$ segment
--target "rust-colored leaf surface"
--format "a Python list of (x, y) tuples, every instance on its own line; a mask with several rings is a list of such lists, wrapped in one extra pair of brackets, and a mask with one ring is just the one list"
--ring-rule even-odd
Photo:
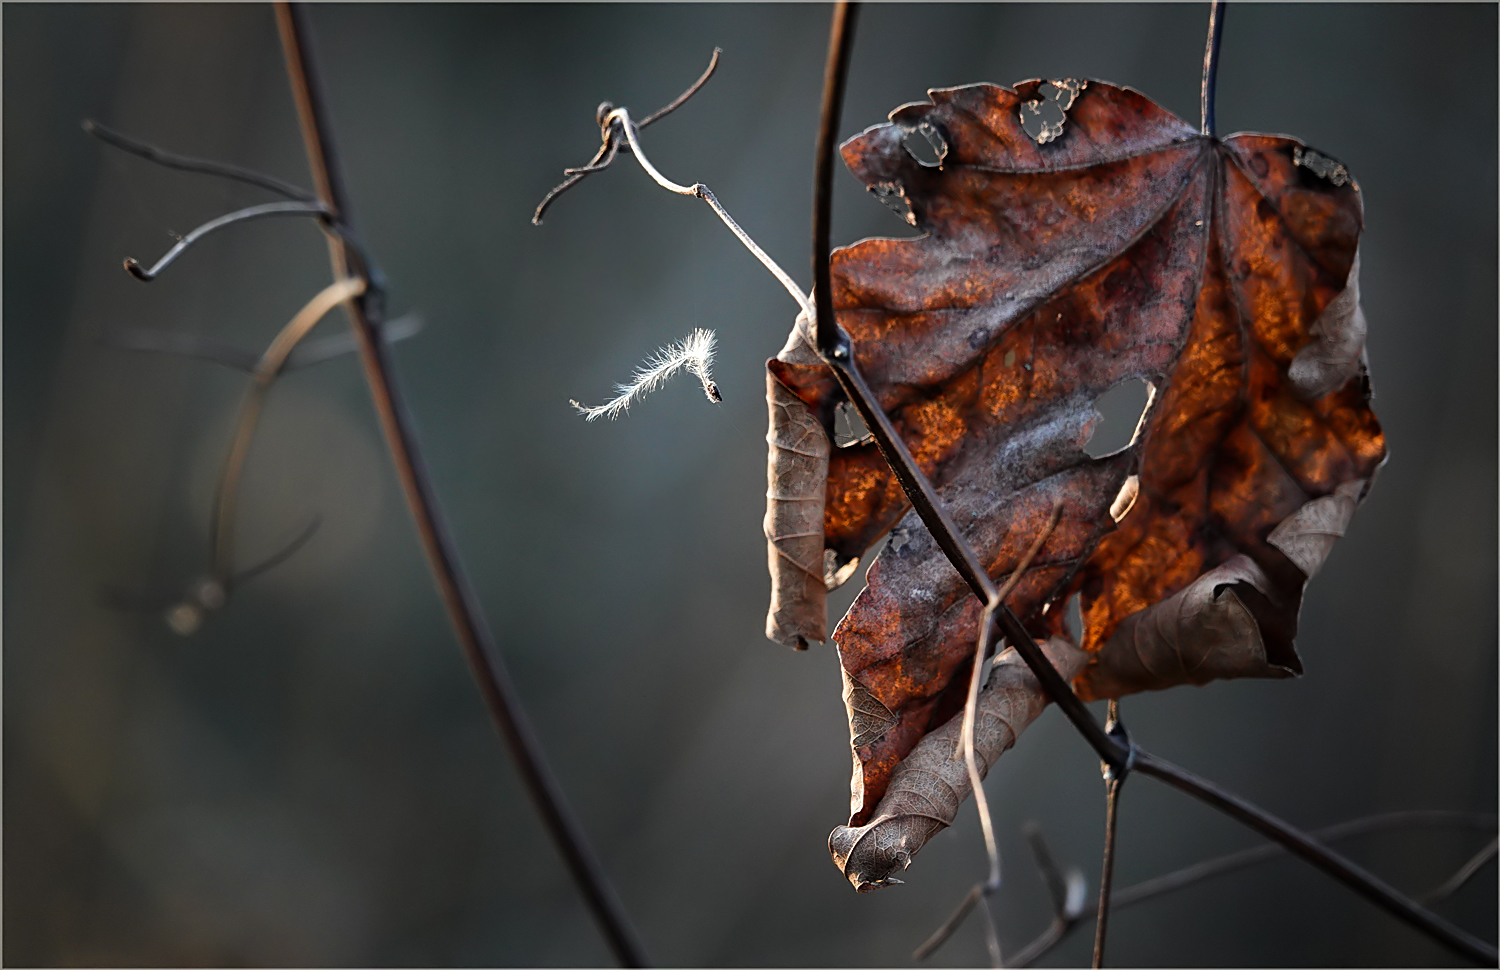
[[(1073, 682), (1090, 699), (1239, 676), (1289, 676), (1301, 670), (1292, 644), (1303, 587), (1343, 531), (1386, 452), (1370, 403), (1356, 267), (1363, 206), (1345, 166), (1289, 137), (1249, 134), (1209, 138), (1133, 90), (1095, 81), (1027, 81), (1012, 89), (986, 84), (935, 91), (843, 145), (845, 163), (863, 183), (925, 233), (917, 239), (866, 239), (833, 254), (834, 307), (867, 380), (993, 578), (1008, 575), (1059, 503), (1063, 515), (1007, 602), (1039, 640), (1066, 634), (1064, 603), (1080, 593), (1085, 622), (1081, 645), (1090, 657)], [(810, 346), (807, 320), (799, 320), (784, 350), (770, 363), (772, 504), (766, 519), (775, 589), (769, 635), (797, 646), (825, 638), (824, 597), (883, 534), (891, 538), (834, 635), (845, 674), (855, 763), (849, 825), (868, 824), (902, 759), (961, 710), (981, 607), (913, 512), (871, 441), (828, 447), (841, 391)], [(1152, 399), (1130, 446), (1097, 459), (1085, 453), (1101, 394), (1131, 378), (1150, 382)], [(921, 136), (938, 148), (939, 164), (919, 162), (903, 142)], [(822, 518), (822, 549), (809, 525)]]

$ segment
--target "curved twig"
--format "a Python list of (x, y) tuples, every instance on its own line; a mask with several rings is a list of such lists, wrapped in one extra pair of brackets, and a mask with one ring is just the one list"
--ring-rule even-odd
[(1428, 904), (1446, 899), (1459, 889), (1481, 869), (1487, 862), (1496, 857), (1497, 851), (1500, 847), (1500, 838), (1492, 838), (1488, 843), (1464, 864), (1454, 875), (1434, 889), (1418, 898), (1424, 904)]
[[(545, 212), (555, 199), (589, 174), (604, 170), (612, 163), (623, 145), (617, 128), (608, 122), (608, 116), (614, 106), (606, 101), (599, 106), (596, 119), (601, 126), (603, 143), (590, 162), (582, 167), (564, 169), (565, 180), (550, 190), (539, 204), (531, 220), (534, 225), (540, 225)], [(643, 128), (668, 115), (680, 107), (701, 89), (716, 71), (722, 49), (715, 47), (708, 66), (700, 78), (673, 101), (645, 118), (637, 127)]]
[(722, 52), (721, 48), (715, 47), (711, 55), (710, 61), (704, 72), (688, 89), (667, 105), (648, 116), (638, 124), (640, 128), (644, 128), (672, 113), (685, 103), (703, 87), (716, 71)]
[(268, 190), (294, 200), (315, 201), (316, 197), (307, 190), (267, 175), (227, 163), (174, 153), (127, 135), (96, 121), (86, 119), (81, 123), (84, 131), (117, 148), (167, 168), (227, 178)]
[(736, 237), (781, 283), (811, 320), (816, 313), (808, 297), (790, 277), (737, 223), (704, 184), (682, 185), (669, 180), (656, 169), (642, 151), (636, 136), (636, 126), (631, 123), (627, 109), (617, 108), (608, 114), (608, 119), (620, 123), (634, 155), (647, 174), (661, 187), (677, 194), (697, 197), (707, 203)]
[(238, 490), (244, 465), (265, 400), (271, 385), (282, 370), (295, 347), (327, 313), (348, 300), (365, 293), (367, 283), (363, 278), (349, 277), (331, 284), (313, 298), (283, 327), (257, 362), (236, 419), (235, 431), (220, 477), (213, 504), (211, 538), (211, 560), (214, 577), (228, 589), (233, 574), (234, 527)]
[(279, 550), (260, 562), (252, 565), (231, 577), (228, 588), (237, 588), (252, 579), (256, 578), (286, 561), (308, 543), (320, 528), (322, 523), (322, 515), (315, 514), (301, 532)]
[(207, 235), (225, 227), (252, 219), (276, 216), (313, 216), (325, 218), (331, 214), (329, 209), (322, 203), (314, 201), (294, 201), (269, 203), (248, 207), (216, 218), (199, 226), (183, 237), (149, 269), (142, 268), (138, 261), (128, 256), (124, 261), (124, 266), (134, 277), (143, 282), (150, 282), (174, 262), (189, 247)]

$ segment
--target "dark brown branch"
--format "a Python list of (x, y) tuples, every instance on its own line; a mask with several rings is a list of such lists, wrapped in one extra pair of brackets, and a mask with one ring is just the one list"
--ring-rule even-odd
[(994, 613), (1004, 636), (1033, 671), (1048, 699), (1057, 704), (1105, 763), (1122, 775), (1135, 767), (1192, 795), (1271, 838), (1383, 908), (1447, 946), (1484, 965), (1494, 965), (1499, 958), (1495, 949), (1435, 914), (1299, 830), (1254, 805), (1178, 767), (1109, 736), (1058, 673), (1013, 612), (998, 599), (996, 587), (938, 499), (929, 479), (922, 473), (866, 383), (853, 356), (851, 342), (833, 318), (826, 214), (831, 212), (832, 153), (839, 111), (827, 109), (836, 89), (841, 92), (848, 59), (847, 13), (836, 12), (825, 81), (824, 109), (817, 142), (820, 148), (814, 194), (814, 264), (819, 354), (833, 372), (847, 397), (852, 401), (919, 516), (949, 560), (977, 596)]
[[(457, 549), (441, 513), (386, 347), (377, 330), (383, 308), (375, 277), (368, 292), (346, 304), (380, 423), (438, 590), (495, 725), (505, 739), (535, 805), (617, 959), (626, 966), (646, 966), (644, 952), (622, 906), (546, 764), (539, 741), (525, 712), (459, 560)], [(305, 10), (277, 2), (277, 19), (307, 154), (319, 197), (330, 206), (337, 229), (348, 227), (350, 209), (309, 44)], [(341, 233), (329, 233), (330, 258), (336, 280), (352, 273), (375, 276), (362, 255), (351, 251)]]
[(167, 168), (227, 178), (268, 190), (293, 200), (314, 201), (316, 196), (306, 190), (270, 176), (231, 164), (174, 153), (132, 137), (93, 120), (86, 120), (81, 123), (84, 131), (117, 148)]
[(815, 150), (815, 178), (812, 238), (813, 293), (816, 309), (815, 329), (817, 348), (820, 356), (850, 358), (848, 341), (836, 324), (833, 310), (830, 262), (834, 153), (859, 7), (857, 3), (838, 2), (833, 12), (825, 71), (820, 121)]

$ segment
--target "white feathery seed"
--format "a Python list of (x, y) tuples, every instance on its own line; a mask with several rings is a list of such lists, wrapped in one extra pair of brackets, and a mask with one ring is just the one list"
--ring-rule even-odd
[(606, 416), (613, 420), (627, 412), (630, 406), (661, 386), (677, 372), (685, 369), (699, 378), (706, 396), (710, 402), (719, 403), (722, 399), (710, 373), (715, 351), (716, 336), (714, 331), (700, 328), (695, 330), (682, 340), (667, 345), (648, 358), (636, 371), (629, 382), (616, 385), (617, 397), (598, 407), (587, 407), (574, 400), (568, 402), (589, 421)]

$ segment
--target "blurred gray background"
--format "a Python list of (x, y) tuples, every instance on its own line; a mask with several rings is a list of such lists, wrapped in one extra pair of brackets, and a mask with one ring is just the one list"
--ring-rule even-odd
[[(109, 588), (169, 599), (206, 569), (208, 504), (244, 376), (217, 365), (102, 347), (107, 329), (134, 326), (219, 337), (255, 351), (329, 278), (324, 243), (310, 224), (265, 220), (213, 237), (148, 287), (121, 271), (123, 256), (152, 260), (200, 221), (270, 197), (247, 186), (163, 171), (84, 136), (78, 120), (90, 116), (176, 150), (235, 161), (308, 185), (270, 9), (262, 6), (4, 6), (4, 962), (43, 965), (598, 965), (610, 958), (518, 783), (440, 611), (352, 357), (291, 374), (275, 386), (250, 461), (238, 540), (244, 563), (269, 555), (321, 514), (322, 529), (291, 561), (246, 585), (192, 637), (174, 635), (158, 613), (105, 606)], [(985, 869), (972, 807), (918, 857), (903, 888), (856, 896), (829, 861), (824, 840), (846, 812), (850, 755), (832, 648), (796, 655), (765, 640), (763, 361), (782, 345), (795, 306), (700, 203), (661, 192), (628, 159), (563, 196), (540, 229), (527, 221), (544, 192), (598, 147), (593, 108), (604, 98), (646, 113), (678, 94), (722, 45), (722, 69), (695, 101), (645, 134), (652, 160), (672, 179), (706, 182), (759, 243), (806, 283), (814, 131), (829, 9), (819, 5), (334, 6), (310, 13), (357, 218), (390, 279), (393, 313), (419, 312), (427, 328), (396, 351), (433, 472), (487, 612), (556, 769), (656, 959), (668, 965), (902, 965)], [(1219, 128), (1290, 132), (1347, 163), (1366, 193), (1363, 289), (1374, 383), (1392, 459), (1306, 599), (1299, 642), (1308, 674), (1297, 682), (1240, 682), (1131, 698), (1123, 710), (1141, 742), (1309, 828), (1398, 807), (1496, 810), (1496, 8), (1492, 5), (1244, 5), (1229, 9), (1219, 87)], [(1131, 85), (1195, 120), (1206, 4), (868, 6), (859, 27), (842, 135), (858, 132), (932, 86), (1084, 75)], [(1459, 961), (1304, 865), (1283, 859), (1118, 913), (1110, 932), (1115, 965), (1418, 965)], [(1050, 912), (1019, 827), (1039, 819), (1059, 856), (1096, 878), (1103, 812), (1097, 761), (1051, 711), (989, 777), (1008, 879), (994, 906), (1010, 950), (1044, 928)], [(1144, 778), (1124, 790), (1117, 886), (1256, 842), (1255, 836)], [(566, 401), (600, 402), (647, 352), (700, 326), (718, 330), (720, 407), (681, 379), (616, 422), (584, 423)], [(1479, 832), (1415, 829), (1346, 842), (1352, 856), (1410, 892), (1429, 890), (1485, 841)], [(909, 230), (839, 168), (835, 241)], [(1493, 866), (1439, 910), (1487, 940), (1497, 935)], [(971, 966), (987, 959), (972, 920), (933, 963)], [(1043, 962), (1086, 963), (1087, 929)]]

